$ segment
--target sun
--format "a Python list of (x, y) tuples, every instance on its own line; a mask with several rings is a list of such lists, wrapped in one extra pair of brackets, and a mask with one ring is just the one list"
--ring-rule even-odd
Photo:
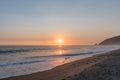
[(63, 43), (63, 39), (62, 38), (58, 38), (57, 41), (57, 43), (62, 44)]

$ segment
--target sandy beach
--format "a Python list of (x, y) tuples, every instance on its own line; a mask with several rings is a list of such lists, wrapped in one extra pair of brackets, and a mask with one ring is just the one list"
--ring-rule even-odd
[(120, 80), (120, 0), (0, 0), (0, 80)]
[(120, 50), (113, 50), (115, 51), (111, 51), (103, 54), (97, 55), (90, 57), (80, 60), (79, 60), (72, 62), (59, 66), (56, 67), (50, 70), (45, 71), (31, 74), (27, 75), (25, 75), (13, 77), (2, 79), (0, 80), (120, 80), (120, 60), (119, 62), (120, 58)]

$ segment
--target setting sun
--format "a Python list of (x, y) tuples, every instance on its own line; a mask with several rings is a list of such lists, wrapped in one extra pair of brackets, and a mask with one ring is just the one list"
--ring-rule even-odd
[(57, 41), (57, 43), (62, 44), (63, 43), (63, 39), (59, 38)]

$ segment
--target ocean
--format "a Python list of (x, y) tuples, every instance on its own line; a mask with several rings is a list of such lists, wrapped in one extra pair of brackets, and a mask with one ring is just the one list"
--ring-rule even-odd
[(0, 79), (3, 78), (14, 76), (23, 75), (29, 74), (42, 71), (48, 70), (60, 65), (77, 60), (92, 56), (98, 54), (102, 54), (102, 53), (117, 49), (120, 49), (120, 46), (115, 45), (113, 46), (80, 46), (76, 45), (78, 46), (0, 46)]

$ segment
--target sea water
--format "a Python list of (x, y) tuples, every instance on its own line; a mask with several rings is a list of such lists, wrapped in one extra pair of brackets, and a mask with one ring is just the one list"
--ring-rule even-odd
[(113, 50), (118, 49), (120, 48), (120, 46), (0, 46), (0, 79), (3, 78), (14, 76), (24, 75), (33, 73), (43, 71), (48, 70), (60, 65), (73, 61), (88, 57), (98, 54), (99, 54)]

